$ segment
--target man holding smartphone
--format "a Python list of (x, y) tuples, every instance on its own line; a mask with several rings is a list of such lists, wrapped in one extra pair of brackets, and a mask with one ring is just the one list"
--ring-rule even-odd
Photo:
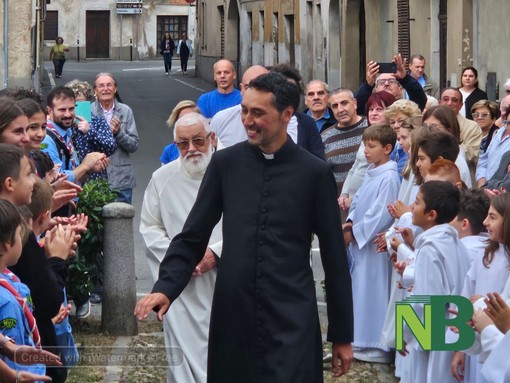
[(392, 94), (396, 99), (405, 98), (406, 93), (411, 101), (416, 102), (422, 111), (427, 102), (427, 98), (419, 82), (406, 72), (406, 59), (403, 59), (399, 53), (393, 57), (393, 63), (395, 63), (395, 73), (381, 73), (380, 67), (378, 63), (374, 61), (370, 61), (367, 65), (366, 80), (358, 89), (355, 93), (355, 97), (357, 100), (357, 113), (361, 115), (366, 115), (365, 106), (366, 102), (373, 91), (385, 91)]

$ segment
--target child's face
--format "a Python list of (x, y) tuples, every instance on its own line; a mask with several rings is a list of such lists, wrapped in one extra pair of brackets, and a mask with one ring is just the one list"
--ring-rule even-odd
[(411, 141), (410, 143), (410, 132), (408, 128), (401, 127), (399, 133), (398, 141), (399, 143), (402, 147), (405, 152), (405, 153), (409, 153)]
[(365, 148), (364, 153), (368, 163), (373, 163), (376, 167), (386, 162), (391, 151), (391, 144), (384, 147), (382, 145), (379, 141), (369, 140), (364, 141)]
[(421, 175), (424, 179), (426, 177), (428, 170), (431, 166), (432, 162), (429, 156), (426, 155), (424, 151), (420, 148), (418, 148), (418, 159), (416, 163), (417, 168), (418, 168)]
[(5, 253), (3, 256), (5, 260), (5, 264), (7, 267), (15, 265), (17, 263), (22, 251), (21, 230), (21, 225), (17, 227), (13, 243), (6, 243), (5, 249)]
[(46, 115), (41, 112), (35, 114), (28, 119), (29, 123), (27, 131), (30, 140), (25, 147), (28, 151), (40, 149), (40, 146), (46, 135), (46, 130), (47, 122)]
[(423, 228), (428, 228), (429, 221), (427, 219), (428, 213), (426, 210), (426, 205), (423, 199), (423, 195), (421, 191), (417, 195), (414, 204), (411, 205), (411, 209), (413, 216), (412, 223), (416, 226)]
[(489, 239), (492, 241), (499, 242), (501, 243), (503, 240), (503, 216), (496, 211), (491, 204), (489, 209), (488, 214), (486, 218), (483, 223), (486, 228), (489, 235)]
[(32, 171), (29, 160), (25, 155), (21, 160), (20, 168), (20, 172), (19, 176), (17, 180), (13, 180), (13, 187), (14, 191), (13, 196), (13, 205), (18, 206), (25, 205), (30, 203), (34, 184), (35, 180), (35, 176)]
[(29, 141), (29, 137), (27, 133), (28, 119), (25, 115), (21, 115), (9, 123), (0, 135), (0, 142), (2, 143), (14, 145), (19, 147), (24, 148)]

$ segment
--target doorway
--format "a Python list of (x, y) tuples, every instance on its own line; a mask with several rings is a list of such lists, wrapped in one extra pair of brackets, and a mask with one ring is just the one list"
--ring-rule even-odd
[(110, 58), (110, 11), (86, 11), (86, 58)]

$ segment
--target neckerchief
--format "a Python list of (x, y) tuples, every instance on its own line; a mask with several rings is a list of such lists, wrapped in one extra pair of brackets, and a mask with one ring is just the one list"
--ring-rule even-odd
[(56, 128), (56, 127), (52, 121), (48, 120), (47, 123), (47, 129), (51, 130), (54, 135), (58, 138), (60, 142), (64, 144), (68, 151), (70, 156), (70, 160), (72, 168), (71, 170), (76, 168), (77, 166), (74, 156), (74, 152), (75, 152), (71, 136), (69, 136), (69, 139), (67, 143), (65, 139), (65, 138), (61, 136), (61, 135)]
[[(15, 298), (22, 308), (25, 316), (27, 320), (29, 327), (30, 334), (32, 338), (36, 348), (41, 348), (41, 341), (39, 331), (37, 327), (36, 321), (34, 317), (32, 312), (29, 307), (26, 298), (21, 297), (17, 290), (4, 278), (0, 278), (0, 285), (9, 291)], [(8, 275), (12, 280), (16, 282), (20, 282), (19, 278), (16, 275), (6, 268), (5, 267), (4, 273)]]

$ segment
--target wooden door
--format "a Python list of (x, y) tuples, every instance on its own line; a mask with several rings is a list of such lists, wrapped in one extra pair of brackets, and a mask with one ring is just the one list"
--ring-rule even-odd
[(110, 11), (86, 11), (86, 58), (110, 58)]

